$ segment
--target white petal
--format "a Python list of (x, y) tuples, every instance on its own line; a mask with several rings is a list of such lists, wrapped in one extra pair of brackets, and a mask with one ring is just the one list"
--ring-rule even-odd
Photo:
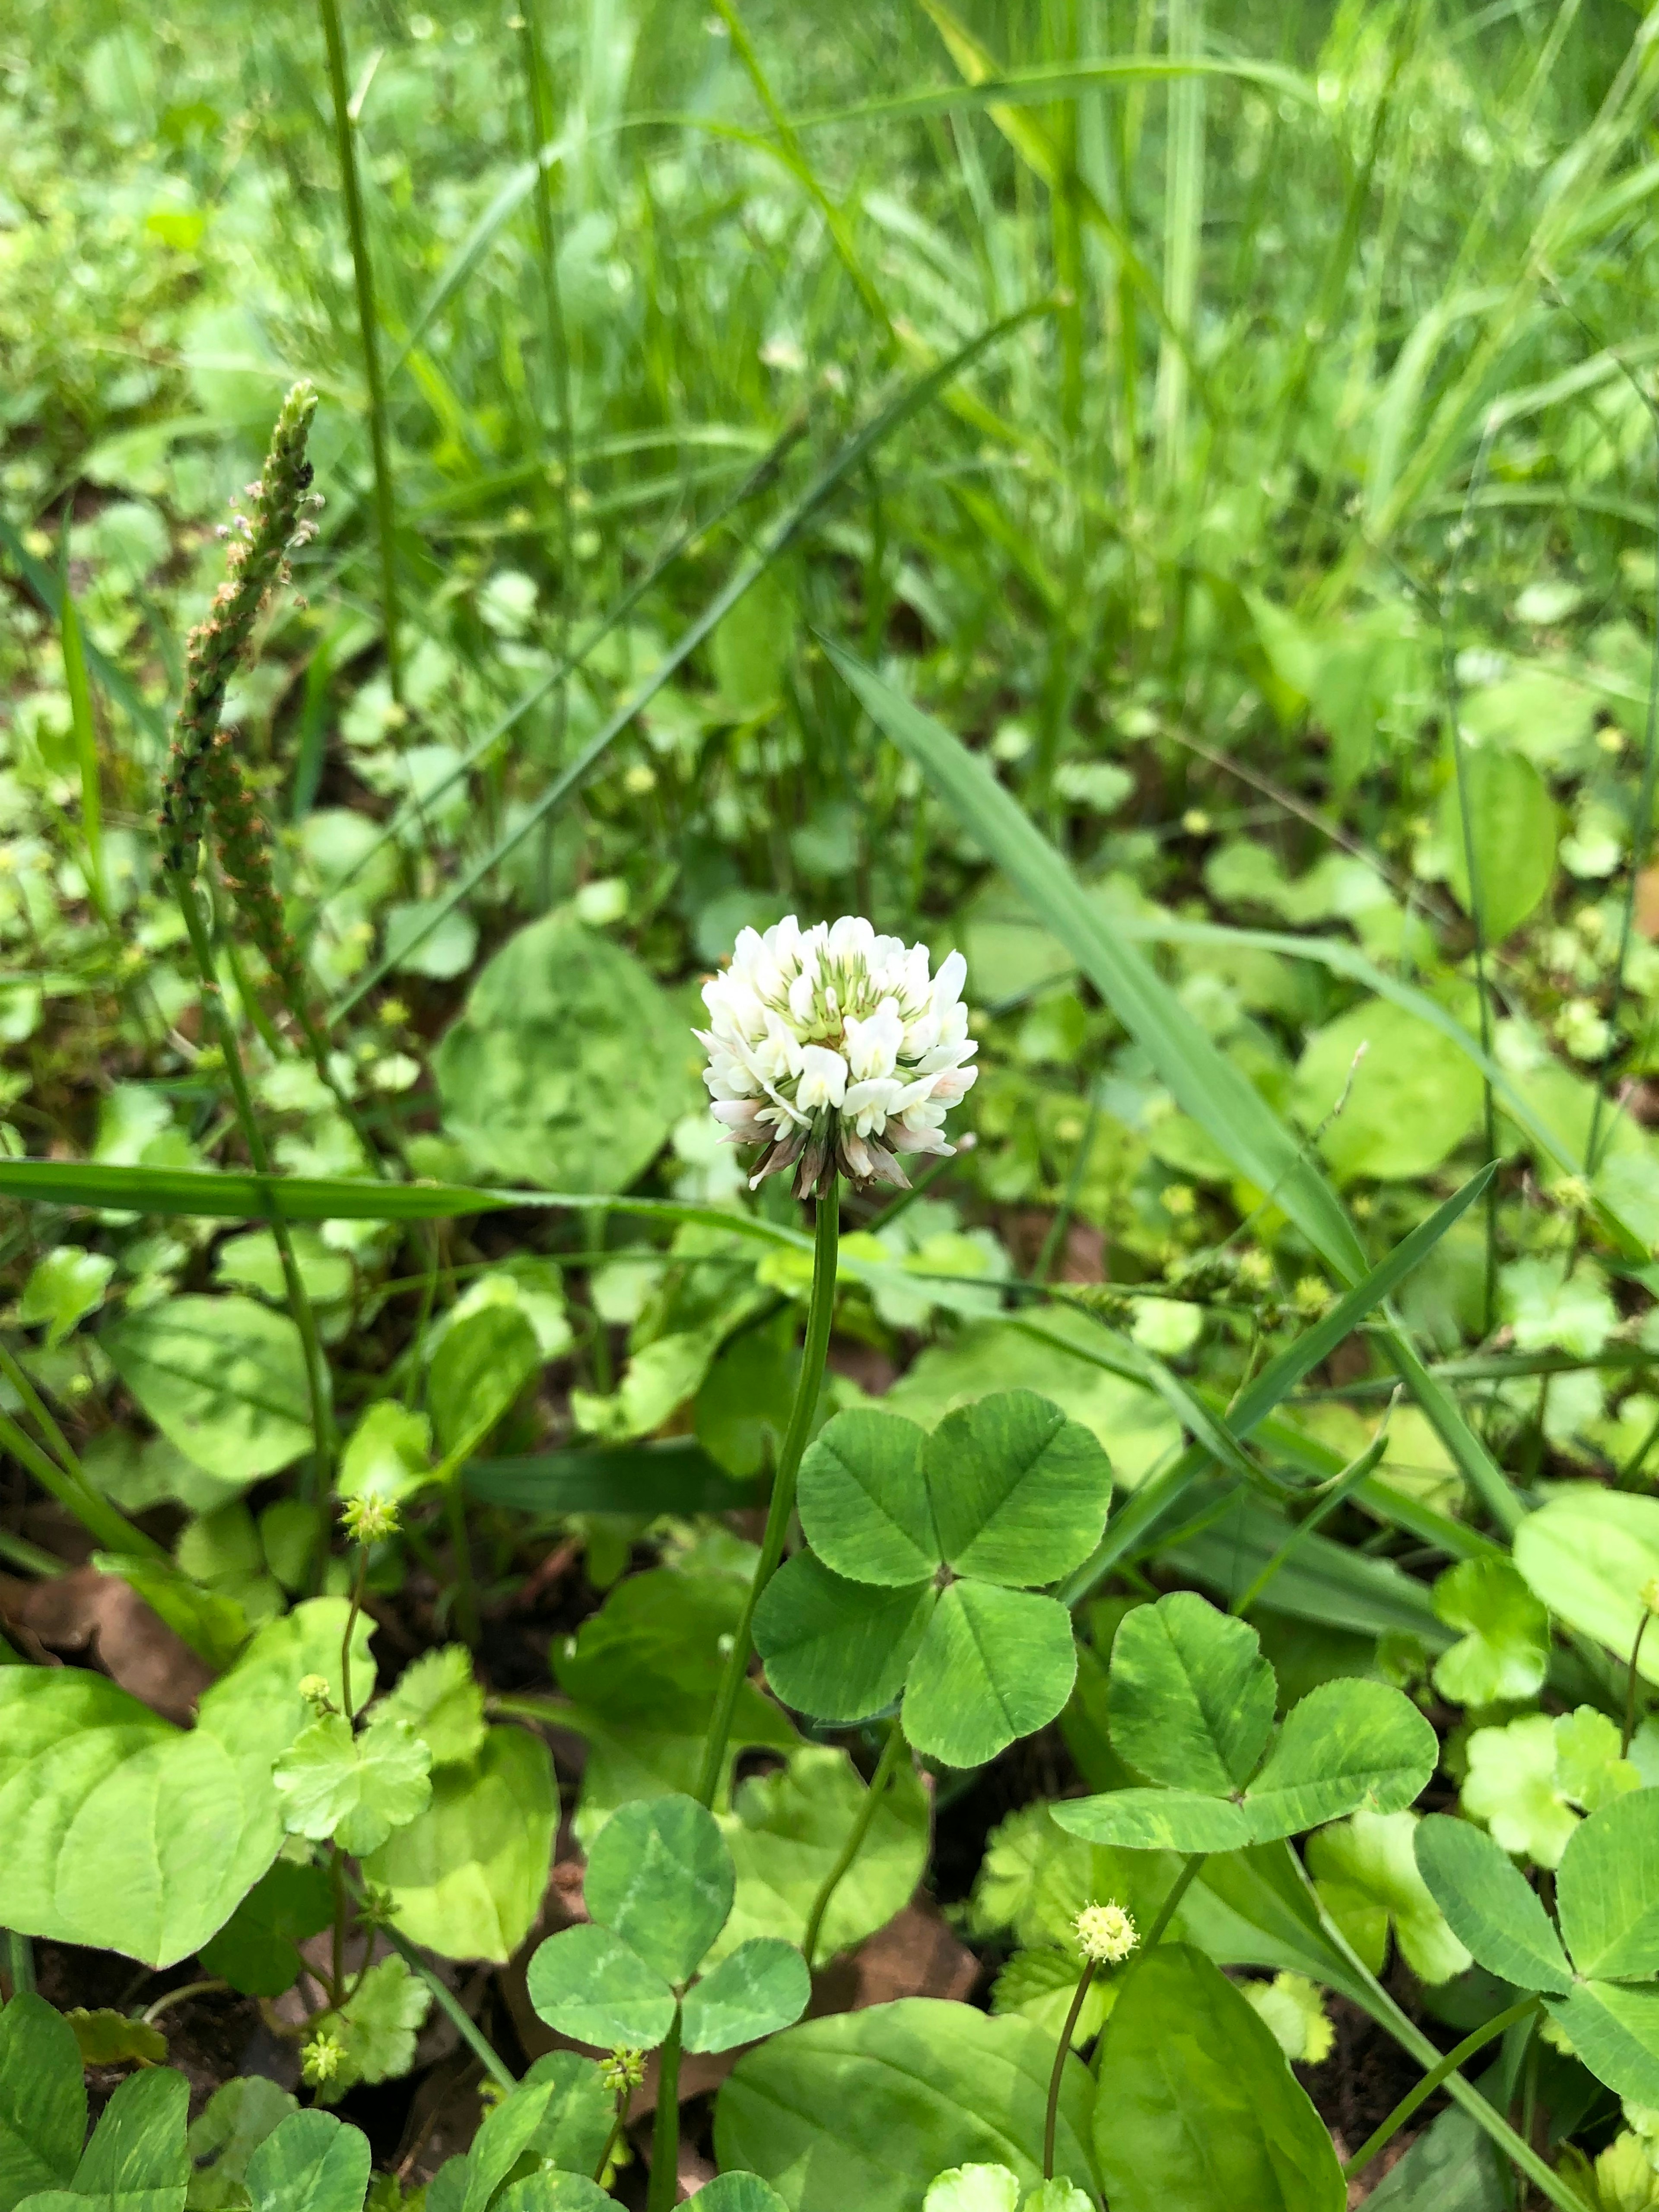
[(801, 1049), (802, 1067), (796, 1091), (796, 1106), (805, 1113), (827, 1107), (840, 1107), (845, 1094), (848, 1077), (848, 1065), (840, 1054), (821, 1046), (809, 1045)]

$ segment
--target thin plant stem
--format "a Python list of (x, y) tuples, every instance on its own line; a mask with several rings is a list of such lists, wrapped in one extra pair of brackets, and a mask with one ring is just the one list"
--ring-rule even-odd
[(352, 1636), (361, 1613), (369, 1560), (369, 1546), (363, 1542), (359, 1547), (359, 1556), (343, 1639), (341, 1657), (342, 1707), (343, 1717), (349, 1727), (355, 1720), (350, 1674)]
[(114, 1553), (154, 1559), (166, 1559), (164, 1548), (126, 1520), (115, 1507), (70, 1478), (28, 1435), (8, 1417), (0, 1414), (0, 1442), (63, 1506), (74, 1515), (99, 1540)]
[(1053, 2180), (1059, 2106), (1066, 2060), (1071, 2051), (1073, 2037), (1097, 1968), (1097, 1962), (1091, 1958), (1085, 1961), (1083, 1971), (1059, 2038), (1048, 2092), (1043, 2148), (1042, 2178), (1045, 2182)]
[(678, 2081), (682, 2043), (682, 2014), (677, 2003), (673, 2021), (660, 2050), (657, 2102), (653, 2121), (653, 2156), (647, 2191), (647, 2212), (672, 2212), (677, 2200), (679, 2141)]
[(23, 1572), (50, 1579), (61, 1577), (69, 1571), (68, 1565), (51, 1553), (9, 1531), (0, 1528), (0, 1558)]
[(599, 2160), (592, 2177), (596, 2184), (603, 2185), (605, 2174), (621, 2137), (625, 2123), (629, 2092), (624, 2086), (617, 2093), (616, 2111), (611, 2127)]
[(186, 1984), (163, 1994), (144, 2010), (140, 2017), (144, 2025), (153, 2025), (166, 2012), (181, 2003), (198, 1996), (228, 1990), (230, 1985), (222, 1978), (210, 1977)]
[(12, 1997), (35, 1992), (36, 1985), (33, 1946), (29, 1936), (8, 1929), (4, 1932), (4, 1955)]
[[(1327, 1909), (1294, 1850), (1286, 1844), (1282, 1849), (1318, 1918), (1321, 1929), (1364, 1996), (1360, 2000), (1372, 2016), (1428, 2074), (1439, 2068), (1443, 2056), (1395, 2002), (1361, 1960)], [(1561, 2212), (1585, 2212), (1582, 2199), (1461, 2072), (1447, 2072), (1439, 2084), (1478, 2124), (1498, 2149)]]
[(738, 1700), (751, 1656), (753, 1620), (759, 1600), (780, 1561), (794, 1503), (796, 1480), (821, 1391), (835, 1301), (839, 1226), (840, 1177), (831, 1169), (817, 1201), (813, 1277), (802, 1359), (794, 1401), (775, 1471), (759, 1559), (733, 1638), (711, 1718), (696, 1794), (699, 1802), (712, 1808), (720, 1783)]
[(508, 2093), (518, 2086), (518, 2081), (453, 1993), (396, 1927), (388, 1923), (381, 1929), (387, 1940), (412, 1971), (430, 1989), (440, 2007), (489, 2073)]
[[(231, 1089), (237, 1120), (256, 1175), (270, 1175), (270, 1158), (254, 1106), (239, 1043), (217, 978), (204, 920), (193, 884), (176, 872), (170, 877), (197, 966), (204, 1008), (216, 1029)], [(333, 1426), (326, 1375), (314, 1314), (297, 1265), (288, 1224), (273, 1200), (267, 1219), (279, 1257), (289, 1310), (300, 1334), (318, 1458), (324, 1470), (332, 1462)], [(319, 1484), (319, 1517), (316, 1555), (319, 1561), (326, 1554), (331, 1504), (326, 1476)]]
[(0, 1371), (17, 1393), (25, 1412), (33, 1419), (46, 1440), (46, 1446), (71, 1480), (85, 1490), (93, 1488), (76, 1453), (24, 1369), (3, 1343), (0, 1341)]
[(1540, 2001), (1535, 1994), (1526, 1996), (1471, 2033), (1440, 2059), (1391, 2111), (1341, 2169), (1346, 2180), (1357, 2178), (1425, 2101), (1483, 2046), (1506, 2033), (1510, 2027), (1536, 2012)]
[(1167, 1931), (1187, 1892), (1200, 1871), (1207, 1856), (1204, 1851), (1188, 1854), (1181, 1870), (1142, 1941), (1139, 1955), (1143, 1956), (1156, 1947)]
[(330, 1869), (334, 1902), (331, 1936), (330, 1995), (336, 2010), (342, 2002), (345, 1980), (344, 1955), (349, 1905), (345, 1875), (345, 1855), (337, 1843), (331, 1843)]
[(897, 1766), (905, 1741), (899, 1722), (895, 1717), (861, 1804), (834, 1864), (828, 1872), (813, 1900), (800, 1947), (809, 1971), (812, 1968), (824, 1918), (836, 1889), (853, 1864), (866, 1839), (889, 1784)]
[(353, 264), (361, 343), (368, 392), (381, 582), (382, 615), (388, 680), (394, 701), (402, 703), (403, 681), (394, 545), (394, 507), (385, 395), (378, 347), (378, 324), (373, 272), (356, 167), (354, 121), (350, 111), (344, 41), (337, 0), (319, 0), (326, 48), (337, 152)]
[(1644, 1638), (1652, 1616), (1651, 1610), (1645, 1605), (1635, 1634), (1629, 1661), (1620, 1753), (1621, 1759), (1626, 1758), (1635, 1729), (1638, 1676), (1638, 1667)]

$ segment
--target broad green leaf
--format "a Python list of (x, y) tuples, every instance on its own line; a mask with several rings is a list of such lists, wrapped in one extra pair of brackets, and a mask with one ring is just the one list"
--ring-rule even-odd
[(1604, 1980), (1631, 1980), (1659, 1972), (1659, 1791), (1643, 1790), (1610, 1802), (1580, 1825), (1565, 1848), (1557, 1875), (1556, 1902), (1561, 1936), (1578, 1972)]
[(1420, 1821), (1413, 1841), (1416, 1860), (1425, 1883), (1453, 1931), (1479, 1963), (1516, 1987), (1561, 1993), (1571, 1988), (1572, 1976), (1559, 1942), (1540, 1899), (1499, 1844), (1471, 1823), (1433, 1814)]
[(298, 1329), (290, 1319), (253, 1299), (234, 1294), (222, 1297), (182, 1296), (131, 1312), (100, 1333), (100, 1343), (134, 1398), (167, 1437), (195, 1464), (211, 1474), (240, 1484), (283, 1469), (310, 1448), (313, 1441), (304, 1358)]
[(431, 1474), (432, 1425), (427, 1414), (407, 1410), (392, 1399), (377, 1400), (364, 1411), (343, 1452), (337, 1482), (342, 1498), (374, 1497), (395, 1503), (423, 1486)]
[(805, 2010), (811, 1993), (811, 1980), (803, 1955), (793, 1944), (779, 1938), (762, 1936), (744, 1942), (694, 1985), (684, 2001), (684, 2039), (687, 2051), (715, 2052), (757, 2040), (793, 2025)]
[(673, 1991), (667, 1981), (619, 1938), (595, 1923), (574, 1925), (545, 1940), (532, 1955), (526, 1980), (532, 2008), (549, 2026), (575, 2041), (605, 2050), (623, 2046), (650, 2050), (663, 2042), (676, 2013)]
[(673, 1794), (627, 1804), (613, 1814), (591, 1844), (582, 1891), (592, 1919), (614, 1933), (664, 1979), (677, 1985), (686, 1983), (720, 1931), (731, 1910), (736, 1881), (732, 1856), (713, 1814), (690, 1796)]
[(504, 2188), (495, 2201), (497, 2212), (608, 2212), (616, 2201), (587, 2174), (544, 2166)]
[(374, 1965), (335, 2018), (333, 2024), (345, 2048), (339, 2071), (318, 2091), (319, 2101), (333, 2102), (357, 2081), (374, 2082), (405, 2075), (413, 2063), (417, 2035), (431, 2007), (431, 1992), (427, 1983), (413, 1975), (403, 1957), (393, 1954)]
[(325, 2112), (312, 2110), (292, 2113), (267, 2136), (248, 2162), (247, 2185), (253, 2212), (361, 2212), (369, 2180), (371, 2154), (367, 2136)]
[(686, 1065), (689, 1048), (665, 994), (635, 956), (565, 914), (555, 914), (520, 931), (487, 964), (472, 987), (464, 1013), (443, 1037), (434, 1062), (447, 1132), (489, 1177), (584, 1194), (626, 1189), (665, 1143), (673, 1121), (690, 1104)]
[[(1599, 1641), (1626, 1662), (1645, 1609), (1640, 1594), (1647, 1582), (1659, 1575), (1659, 1499), (1589, 1482), (1571, 1486), (1522, 1521), (1514, 1534), (1514, 1562), (1538, 1599), (1568, 1626)], [(1659, 1638), (1646, 1637), (1638, 1665), (1644, 1680), (1659, 1683)]]
[[(256, 1291), (270, 1302), (283, 1307), (287, 1304), (287, 1280), (275, 1235), (268, 1231), (255, 1231), (229, 1238), (219, 1246), (215, 1255), (215, 1279)], [(298, 1277), (307, 1294), (317, 1306), (337, 1304), (351, 1296), (356, 1274), (349, 1255), (329, 1246), (318, 1230), (301, 1226), (291, 1231), (289, 1240)]]
[(1018, 2212), (1021, 2192), (1018, 2177), (1005, 2166), (973, 2163), (949, 2169), (934, 2179), (923, 2199), (922, 2212)]
[(615, 2102), (605, 2087), (599, 2068), (590, 2059), (570, 2051), (554, 2051), (535, 2060), (522, 2079), (525, 2086), (548, 2081), (552, 2092), (531, 2147), (534, 2155), (558, 2168), (580, 2172), (593, 2171), (610, 2136)]
[(932, 1585), (882, 1588), (845, 1580), (804, 1550), (785, 1563), (769, 1583), (756, 1610), (754, 1639), (774, 1692), (787, 1705), (824, 1720), (850, 1723), (879, 1711), (897, 1698), (937, 1604)]
[(1566, 2034), (1577, 2057), (1621, 2097), (1647, 2106), (1659, 2106), (1659, 1985), (1591, 1981), (1577, 1983), (1565, 1996), (1547, 1998), (1547, 2009)]
[(1229, 1799), (1181, 1790), (1126, 1789), (1078, 1800), (1062, 1801), (1048, 1808), (1056, 1825), (1089, 1841), (1132, 1850), (1213, 1853), (1239, 1850), (1252, 1841), (1251, 1829), (1243, 1809)]
[(1419, 1871), (1413, 1849), (1419, 1816), (1404, 1810), (1385, 1814), (1364, 1812), (1309, 1837), (1304, 1855), (1322, 1901), (1367, 1967), (1380, 1974), (1385, 1960), (1390, 1924), (1407, 1965), (1425, 1984), (1441, 1983), (1465, 1971), (1471, 1954), (1447, 1923)]
[(35, 2192), (67, 2187), (79, 2161), (86, 2130), (87, 2105), (81, 2059), (72, 2030), (52, 2005), (32, 1992), (19, 1992), (0, 2011), (0, 2212), (12, 2212), (20, 2200)]
[(170, 2069), (153, 2068), (131, 2075), (118, 2083), (98, 2121), (70, 2185), (75, 2198), (100, 2200), (143, 2199), (147, 2212), (181, 2212), (191, 2172), (187, 2141), (188, 2084), (182, 2075)]
[(941, 1595), (908, 1669), (901, 1715), (906, 1736), (918, 1750), (951, 1766), (983, 1765), (1019, 1736), (1033, 1734), (1057, 1715), (1072, 1692), (1077, 1664), (1069, 1612), (1054, 1598), (966, 1579), (951, 1583)]
[(112, 1257), (72, 1244), (62, 1244), (45, 1255), (32, 1269), (18, 1301), (16, 1319), (25, 1328), (47, 1323), (46, 1349), (53, 1350), (82, 1318), (99, 1309), (116, 1264)]
[[(321, 1676), (337, 1705), (343, 1699), (341, 1659), (349, 1607), (345, 1598), (331, 1596), (305, 1601), (262, 1627), (230, 1670), (204, 1692), (198, 1704), (198, 1729), (214, 1735), (253, 1782), (270, 1808), (276, 1847), (283, 1831), (270, 1770), (313, 1717), (313, 1709), (298, 1686), (310, 1675)], [(351, 1681), (354, 1698), (361, 1702), (372, 1695), (377, 1675), (369, 1643), (374, 1620), (360, 1612), (352, 1636)]]
[[(912, 2212), (938, 2172), (970, 2161), (1006, 2164), (1027, 2187), (1040, 2180), (1044, 2110), (1054, 2055), (1054, 2039), (1024, 2021), (992, 2019), (971, 2007), (926, 1999), (907, 1999), (801, 2023), (744, 2055), (720, 2090), (715, 2108), (714, 2147), (721, 2167), (745, 2167), (775, 2186), (795, 2212)], [(1080, 2062), (1068, 2058), (1062, 2078), (1054, 2162), (1058, 2174), (1088, 2188), (1094, 2179), (1087, 2142), (1092, 2085)]]
[[(1075, 1948), (1069, 1953), (1046, 1944), (1017, 1950), (1000, 1970), (991, 1992), (991, 2011), (996, 2017), (1013, 2014), (1036, 2022), (1057, 2038), (1069, 2020), (1084, 1965)], [(1071, 2045), (1080, 2051), (1097, 2036), (1116, 1992), (1115, 1984), (1095, 1978), (1072, 2027)]]
[(1243, 1786), (1261, 1759), (1273, 1722), (1277, 1686), (1272, 1668), (1261, 1655), (1258, 1632), (1245, 1622), (1224, 1614), (1194, 1593), (1177, 1592), (1126, 1613), (1112, 1644), (1107, 1708), (1113, 1745), (1123, 1759), (1157, 1783), (1221, 1796)]
[(926, 1432), (913, 1423), (884, 1413), (860, 1409), (837, 1413), (819, 1434), (801, 1462), (798, 1495), (803, 1531), (817, 1555), (839, 1577), (870, 1584), (905, 1587), (930, 1578), (940, 1562), (939, 1542), (922, 1466)]
[(411, 1940), (447, 1957), (507, 1960), (532, 1927), (545, 1893), (559, 1804), (550, 1753), (540, 1739), (519, 1728), (494, 1727), (471, 1759), (447, 1762), (433, 1771), (431, 1801), (366, 1860), (364, 1872), (392, 1893), (393, 1923)]
[[(1480, 1070), (1455, 1044), (1419, 1017), (1382, 1000), (1372, 1000), (1346, 1012), (1309, 1039), (1296, 1072), (1292, 1101), (1304, 1127), (1322, 1130), (1318, 1146), (1340, 1181), (1367, 1176), (1392, 1179), (1425, 1175), (1437, 1166), (1479, 1126), (1484, 1093)], [(1331, 1118), (1346, 1090), (1346, 1103)]]
[(545, 2077), (535, 2082), (524, 2081), (483, 2117), (465, 2159), (466, 2185), (459, 2212), (485, 2212), (493, 2197), (538, 2134), (555, 2091), (555, 2082)]
[(789, 2212), (784, 2200), (756, 2174), (741, 2172), (730, 2172), (718, 2175), (698, 2193), (713, 2192), (706, 2212)]
[(1499, 943), (1522, 924), (1548, 892), (1555, 871), (1557, 826), (1555, 807), (1540, 771), (1524, 756), (1490, 744), (1464, 748), (1460, 780), (1468, 797), (1467, 824), (1459, 780), (1449, 781), (1442, 795), (1439, 827), (1449, 865), (1450, 889), (1466, 912), (1474, 912), (1466, 843), (1473, 847), (1481, 922), (1490, 940)]
[[(714, 1963), (752, 1936), (773, 1936), (799, 1943), (813, 1904), (865, 1804), (866, 1787), (844, 1750), (829, 1745), (803, 1745), (775, 1771), (742, 1782), (720, 1825), (736, 1863), (737, 1886), (731, 1916), (708, 1957)], [(856, 1856), (833, 1893), (820, 1935), (820, 1959), (849, 1948), (891, 1919), (909, 1900), (924, 1871), (929, 1830), (929, 1802), (910, 1762), (902, 1759), (876, 1808)]]
[(438, 1443), (447, 1458), (471, 1452), (489, 1433), (543, 1362), (531, 1321), (517, 1305), (494, 1304), (480, 1306), (446, 1330), (432, 1360), (428, 1378), (428, 1398)]
[(1053, 1582), (1085, 1559), (1100, 1539), (1112, 1492), (1111, 1465), (1097, 1440), (1057, 1407), (1030, 1391), (1015, 1390), (984, 1398), (946, 1415), (926, 1442), (925, 1465), (939, 1547), (946, 1561), (960, 1575), (1021, 1587)]
[(376, 1711), (382, 1717), (407, 1721), (428, 1747), (434, 1766), (471, 1759), (486, 1738), (483, 1693), (473, 1675), (470, 1655), (464, 1645), (452, 1644), (423, 1655), (407, 1668)]
[(826, 637), (824, 652), (878, 726), (917, 766), (963, 824), (1022, 893), (1041, 921), (1060, 939), (1146, 1055), (1182, 1109), (1203, 1127), (1245, 1178), (1274, 1200), (1344, 1281), (1356, 1282), (1367, 1272), (1365, 1257), (1350, 1222), (1300, 1146), (1237, 1066), (1221, 1054), (1189, 1011), (1088, 896), (1057, 851), (1030, 822), (985, 763), (873, 672)]
[(358, 1856), (371, 1853), (425, 1808), (431, 1796), (430, 1753), (407, 1722), (376, 1716), (359, 1735), (342, 1714), (325, 1714), (306, 1728), (275, 1765), (273, 1779), (283, 1802), (283, 1818), (290, 1832), (319, 1840), (332, 1836), (343, 1849)]
[(1547, 1613), (1507, 1559), (1483, 1559), (1461, 1561), (1440, 1577), (1434, 1586), (1434, 1606), (1442, 1620), (1467, 1633), (1435, 1663), (1435, 1686), (1450, 1703), (1476, 1706), (1531, 1698), (1541, 1686), (1547, 1669), (1550, 1645)]
[(1095, 2154), (1112, 2212), (1215, 2212), (1220, 2205), (1249, 2207), (1251, 2212), (1343, 2212), (1347, 2192), (1330, 2138), (1267, 2026), (1216, 1966), (1194, 1948), (1166, 1943), (1144, 1956), (1127, 1975), (1103, 2035), (1094, 2120)]
[(188, 2212), (245, 2212), (250, 2200), (246, 2180), (249, 2160), (276, 2128), (298, 2108), (295, 2096), (265, 2076), (255, 2075), (234, 2078), (219, 2087), (188, 2130), (188, 2147), (194, 2168), (187, 2196)]
[(1439, 1746), (1433, 1728), (1405, 1696), (1386, 1685), (1357, 1679), (1326, 1682), (1291, 1708), (1264, 1767), (1245, 1795), (1243, 1809), (1254, 1841), (1291, 1835), (1360, 1809), (1384, 1813), (1404, 1809), (1423, 1791), (1438, 1763)]

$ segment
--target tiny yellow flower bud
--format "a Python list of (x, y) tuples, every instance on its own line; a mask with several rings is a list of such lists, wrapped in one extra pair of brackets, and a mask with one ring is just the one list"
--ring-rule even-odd
[(324, 2029), (313, 2035), (304, 2045), (301, 2063), (303, 2079), (313, 2087), (326, 2082), (337, 2075), (345, 2056), (345, 2046), (332, 2030)]
[(1659, 1614), (1659, 1577), (1648, 1578), (1642, 1587), (1638, 1594), (1643, 1604), (1650, 1613)]
[(1078, 1941), (1086, 1960), (1097, 1964), (1119, 1964), (1131, 1954), (1140, 1940), (1133, 1920), (1130, 1914), (1113, 1900), (1103, 1904), (1090, 1904), (1078, 1915), (1074, 1925)]
[(320, 1674), (311, 1674), (301, 1679), (298, 1686), (299, 1694), (311, 1705), (319, 1718), (335, 1711), (327, 1679)]
[(354, 1542), (366, 1546), (396, 1534), (401, 1522), (396, 1502), (371, 1493), (346, 1500), (342, 1518), (347, 1535)]
[(619, 2046), (600, 2063), (601, 2081), (608, 2094), (616, 2096), (629, 2093), (641, 2086), (644, 2077), (643, 2055), (640, 2050)]

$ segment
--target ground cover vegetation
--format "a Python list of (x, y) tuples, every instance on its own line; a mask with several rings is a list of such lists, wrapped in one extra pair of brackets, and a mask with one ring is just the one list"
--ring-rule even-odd
[(0, 2212), (492, 2212), (705, 2201), (712, 2212), (1330, 2212), (1659, 2207), (1659, 875), (1654, 873), (1658, 18), (1618, 1), (1048, 1), (840, 10), (743, 4), (129, 6), (13, 0), (0, 44)]

